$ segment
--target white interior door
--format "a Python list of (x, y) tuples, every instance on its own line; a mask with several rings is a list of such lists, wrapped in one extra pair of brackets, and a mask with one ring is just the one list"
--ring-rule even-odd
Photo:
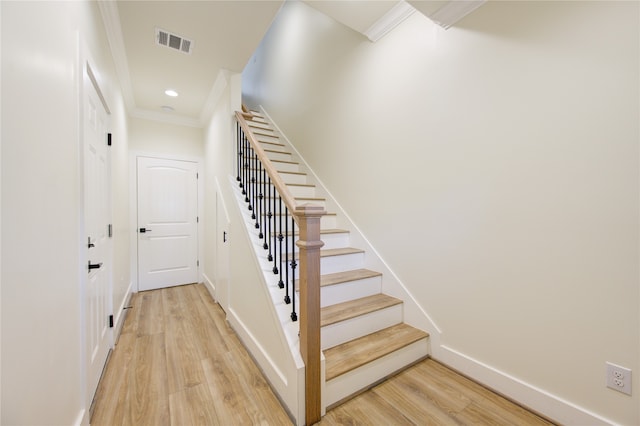
[(88, 263), (85, 267), (88, 275), (87, 286), (85, 290), (87, 357), (88, 362), (87, 373), (89, 398), (93, 398), (111, 346), (112, 337), (109, 325), (109, 316), (111, 312), (110, 264), (108, 228), (110, 221), (110, 167), (107, 144), (107, 113), (94, 85), (85, 72), (84, 81), (83, 117), (85, 185), (85, 246)]
[(141, 291), (197, 282), (198, 272), (197, 210), (198, 200), (197, 163), (193, 162), (143, 157), (137, 158), (138, 243), (138, 260), (139, 290)]

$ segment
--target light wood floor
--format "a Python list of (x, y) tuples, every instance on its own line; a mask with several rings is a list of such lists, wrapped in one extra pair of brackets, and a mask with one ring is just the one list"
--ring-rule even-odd
[[(290, 425), (291, 421), (235, 334), (226, 322), (224, 312), (212, 299), (203, 285), (189, 285), (135, 294), (118, 343), (110, 358), (96, 395), (91, 425)], [(530, 425), (550, 423), (455, 373), (432, 360), (425, 360), (327, 413), (319, 425)]]

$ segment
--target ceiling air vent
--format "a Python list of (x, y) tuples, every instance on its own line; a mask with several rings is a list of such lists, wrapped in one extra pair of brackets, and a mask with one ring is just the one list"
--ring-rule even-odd
[(180, 51), (190, 55), (193, 44), (191, 40), (186, 39), (183, 37), (158, 28), (156, 28), (156, 40), (157, 44), (176, 50)]

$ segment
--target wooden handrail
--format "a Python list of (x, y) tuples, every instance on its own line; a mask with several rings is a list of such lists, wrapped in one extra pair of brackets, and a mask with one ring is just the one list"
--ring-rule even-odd
[(256, 138), (246, 120), (254, 116), (243, 106), (243, 112), (236, 111), (236, 118), (255, 153), (298, 226), (299, 230), (299, 239), (296, 243), (299, 249), (300, 319), (300, 351), (305, 367), (305, 421), (307, 425), (312, 425), (321, 420), (321, 369), (320, 360), (321, 356), (320, 333), (320, 249), (324, 244), (320, 238), (320, 218), (327, 213), (323, 207), (311, 204), (297, 205), (289, 190)]
[[(295, 200), (284, 182), (263, 149), (247, 123), (245, 117), (246, 113), (236, 111), (236, 119), (241, 126), (251, 145), (266, 171), (290, 212), (294, 213), (296, 206)], [(296, 215), (293, 216), (296, 217), (296, 222), (298, 222)]]

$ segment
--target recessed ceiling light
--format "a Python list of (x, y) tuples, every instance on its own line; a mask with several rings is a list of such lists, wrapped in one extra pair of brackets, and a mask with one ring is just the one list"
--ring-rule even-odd
[(179, 94), (175, 91), (176, 90), (168, 89), (164, 91), (167, 96), (173, 97), (177, 97), (178, 95)]
[(166, 112), (173, 112), (174, 110), (174, 108), (170, 106), (166, 105), (162, 105), (164, 106), (161, 106), (161, 109)]

